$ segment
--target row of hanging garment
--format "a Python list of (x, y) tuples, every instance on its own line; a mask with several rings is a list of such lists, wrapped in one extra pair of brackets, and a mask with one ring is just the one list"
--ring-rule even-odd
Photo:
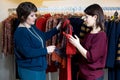
[[(120, 51), (119, 52), (120, 47), (120, 43), (119, 45), (120, 39), (120, 34), (119, 36), (120, 31), (119, 27), (120, 25), (119, 16), (116, 20), (116, 18), (112, 19), (108, 19), (107, 21), (107, 18), (105, 23), (106, 29), (106, 33), (108, 37), (108, 54), (106, 64), (106, 68), (108, 68), (108, 75), (109, 73), (108, 79), (111, 80), (118, 80), (120, 79), (119, 76), (116, 75), (120, 75), (117, 73), (120, 73), (120, 71), (117, 67), (117, 69), (118, 70), (114, 70), (117, 58), (119, 61), (120, 59), (119, 57)], [(72, 17), (68, 17), (68, 20), (70, 20), (70, 24), (72, 25), (73, 29), (73, 34), (75, 34), (81, 39), (83, 39), (85, 34), (91, 30), (86, 26), (83, 24), (83, 20), (79, 17), (73, 16)], [(76, 80), (75, 79), (77, 80), (77, 76), (78, 66), (76, 65), (78, 60), (76, 59), (78, 59), (78, 55), (76, 54), (77, 55), (73, 55), (72, 58), (72, 70), (71, 68), (72, 74), (72, 80)], [(66, 74), (68, 73), (64, 73), (67, 71), (65, 70), (67, 69), (63, 68), (60, 73), (62, 73), (62, 75), (59, 75), (59, 79), (59, 80), (67, 80), (67, 76)], [(49, 18), (51, 22), (50, 21), (49, 23), (49, 27), (50, 25), (54, 26), (53, 25), (57, 23), (55, 19), (54, 21), (55, 18), (52, 17), (52, 18)], [(52, 39), (50, 42), (54, 44), (55, 44), (56, 41), (54, 41), (55, 39), (54, 37), (52, 42)], [(51, 61), (52, 61), (50, 58), (48, 62)], [(115, 74), (113, 73), (116, 71), (118, 71)], [(53, 24), (52, 22), (54, 22), (55, 20), (55, 23)], [(62, 55), (63, 58), (65, 56), (63, 55)], [(59, 40), (58, 37), (57, 39)], [(62, 76), (62, 79), (60, 79), (61, 78)], [(53, 18), (53, 20), (51, 19)], [(61, 55), (59, 56), (61, 57)], [(118, 54), (118, 58), (117, 56)], [(114, 77), (112, 76), (114, 75)]]
[[(82, 14), (78, 15), (77, 14), (73, 15), (69, 14), (67, 15), (61, 14), (49, 15), (51, 14), (47, 14), (40, 16), (36, 21), (36, 25), (38, 28), (39, 29), (43, 31), (46, 31), (52, 28), (51, 26), (56, 26), (58, 22), (57, 21), (62, 18), (67, 18), (70, 22), (71, 27), (72, 25), (73, 30), (73, 34), (75, 34), (81, 39), (83, 39), (85, 34), (91, 29), (87, 28), (83, 23), (83, 20), (81, 18)], [(17, 25), (18, 25), (19, 22), (16, 17), (16, 14), (12, 14), (6, 19), (2, 22), (3, 26), (2, 31), (3, 32), (2, 39), (2, 51), (5, 55), (12, 54), (13, 54), (13, 35)], [(112, 66), (112, 70), (113, 69), (115, 62), (116, 58), (116, 48), (118, 44), (115, 43), (119, 42), (119, 37), (118, 39), (119, 34), (118, 33), (120, 32), (118, 28), (119, 28), (118, 25), (120, 22), (117, 22), (112, 19), (114, 18), (109, 18), (105, 24), (107, 29), (106, 31), (110, 42), (108, 46), (110, 46), (109, 50), (114, 50), (112, 51), (108, 51), (108, 56), (106, 64), (106, 67)], [(61, 54), (51, 56), (50, 54), (48, 57), (48, 68), (47, 72), (57, 71), (57, 68), (60, 68), (59, 79), (60, 80), (67, 80), (67, 72), (66, 61), (66, 57), (65, 53), (60, 53)], [(78, 60), (78, 54), (74, 55), (73, 54), (71, 63), (72, 65), (72, 80), (77, 80), (77, 73), (78, 69), (77, 68), (78, 66), (76, 65)], [(56, 42), (62, 41), (61, 39), (57, 39), (57, 38), (60, 34), (53, 37), (52, 40), (49, 40), (46, 45), (49, 45), (49, 42), (56, 45), (58, 43)], [(116, 27), (109, 27), (115, 25), (117, 25), (117, 29)], [(58, 48), (60, 46), (59, 42), (58, 44)], [(63, 51), (65, 52), (65, 48), (61, 51)], [(110, 80), (116, 80), (111, 78)], [(57, 62), (55, 61), (56, 59), (57, 56)], [(112, 39), (116, 39), (117, 40), (112, 40)], [(65, 44), (64, 42), (60, 42)], [(110, 45), (112, 45), (112, 49), (111, 47)], [(119, 51), (117, 51), (118, 53), (119, 55)], [(48, 28), (45, 27), (49, 26)], [(112, 56), (113, 59), (111, 59)], [(118, 47), (117, 49), (119, 49)], [(114, 52), (115, 54), (113, 54)], [(109, 71), (111, 71), (110, 69)], [(118, 17), (119, 19), (119, 16)], [(113, 24), (114, 22), (114, 25)], [(117, 45), (114, 45), (115, 44)], [(110, 54), (110, 57), (109, 56)], [(51, 58), (52, 57), (54, 58)], [(113, 61), (110, 61), (111, 60)], [(58, 65), (59, 64), (61, 65)]]
[[(47, 72), (52, 72), (57, 71), (58, 67), (60, 69), (59, 74), (59, 80), (67, 80), (67, 73), (66, 60), (66, 56), (65, 52), (62, 52), (58, 51), (57, 55), (53, 53), (52, 55), (48, 55), (48, 65), (49, 63), (48, 67)], [(73, 30), (73, 34), (75, 34), (81, 39), (83, 39), (85, 34), (91, 30), (86, 26), (82, 23), (85, 22), (80, 18), (82, 17), (74, 16), (70, 16), (66, 18), (70, 21), (70, 23), (72, 26)], [(47, 31), (52, 28), (53, 28), (53, 26), (55, 27), (59, 21), (59, 19), (64, 17), (66, 17), (66, 15), (62, 15), (62, 17), (61, 16), (61, 14), (57, 14), (53, 16), (50, 16), (51, 15), (49, 14), (46, 15), (50, 15), (48, 16), (50, 17), (45, 19), (47, 20), (44, 22), (43, 20), (44, 25), (38, 27), (45, 28), (41, 30), (46, 31)], [(113, 36), (112, 33), (114, 33), (113, 30), (114, 32), (113, 26), (112, 28), (113, 24), (111, 23), (115, 22), (115, 23), (114, 24), (118, 26), (118, 23), (120, 23), (115, 21), (118, 21), (116, 20), (115, 20), (112, 18), (108, 20), (107, 19), (105, 23), (106, 27), (106, 31), (108, 38), (111, 38), (109, 39), (108, 43), (109, 42), (113, 41), (111, 40), (109, 40), (115, 37), (116, 39), (116, 33), (115, 36)], [(71, 68), (72, 66), (71, 72), (72, 70), (72, 80), (77, 80), (78, 74), (77, 75), (78, 69), (77, 60), (79, 57), (76, 53), (76, 55), (73, 55), (72, 58), (71, 65), (72, 63)], [(63, 41), (60, 39), (58, 39), (58, 36), (60, 35), (57, 35), (52, 38), (52, 39), (48, 41), (46, 45), (50, 45), (51, 44), (57, 45), (57, 48), (58, 47), (60, 47), (61, 43), (59, 41)], [(107, 68), (107, 63), (109, 60), (109, 55), (107, 59), (106, 66)], [(116, 59), (116, 55), (115, 57), (113, 56), (111, 56), (115, 59), (111, 59), (114, 61)], [(108, 51), (108, 55), (112, 52), (110, 51)], [(42, 19), (46, 17), (44, 16), (42, 16)], [(109, 77), (109, 80), (110, 80), (113, 78)], [(115, 50), (113, 47), (112, 49), (110, 48), (111, 49), (108, 48), (110, 50), (114, 49)], [(66, 48), (62, 49), (62, 51), (66, 50), (64, 49)], [(118, 72), (120, 70), (117, 70), (117, 74)], [(116, 29), (114, 30), (119, 30), (120, 29)], [(112, 44), (110, 43), (109, 44), (108, 46)], [(111, 73), (108, 75), (111, 76)], [(40, 23), (43, 21), (39, 21)], [(55, 59), (56, 57), (57, 59), (57, 60)], [(58, 43), (58, 46), (57, 43), (58, 41)], [(116, 44), (115, 46), (117, 47)], [(110, 69), (109, 72), (111, 71)], [(65, 42), (64, 40), (63, 42)], [(115, 80), (114, 78), (113, 80)], [(47, 27), (44, 27), (45, 26)]]
[[(48, 67), (47, 72), (53, 72), (57, 71), (58, 67), (59, 69), (59, 80), (77, 80), (77, 76), (78, 77), (76, 73), (79, 71), (75, 68), (79, 65), (76, 65), (78, 60), (76, 59), (78, 59), (78, 55), (72, 55), (72, 57), (68, 56), (71, 57), (67, 60), (66, 61), (67, 57), (67, 54), (65, 54), (70, 52), (67, 52), (67, 49), (69, 49), (68, 51), (72, 52), (69, 54), (75, 54), (76, 51), (73, 46), (71, 50), (69, 47), (69, 45), (67, 45), (68, 41), (67, 43), (66, 37), (63, 36), (62, 31), (70, 30), (70, 28), (68, 27), (68, 30), (67, 27), (66, 27), (62, 29), (58, 35), (56, 35), (51, 39), (47, 41), (46, 45), (56, 45), (58, 49), (57, 48), (56, 52), (52, 53), (52, 55), (48, 55), (47, 57), (48, 61)], [(85, 34), (88, 32), (89, 32), (90, 29), (82, 23), (84, 22), (81, 18), (81, 16), (75, 16), (77, 15), (72, 16), (68, 15), (55, 14), (54, 16), (50, 16), (51, 15), (49, 14), (45, 14), (48, 15), (49, 15), (49, 18), (45, 19), (45, 15), (37, 19), (36, 21), (36, 25), (38, 28), (39, 29), (44, 31), (48, 31), (57, 25), (61, 18), (62, 19), (67, 19), (64, 21), (64, 25), (69, 26), (72, 26), (71, 27), (72, 33), (70, 34), (76, 34), (81, 40), (83, 39)], [(72, 64), (71, 66), (69, 65), (69, 66), (66, 64)], [(39, 25), (39, 21), (40, 23), (42, 25)], [(66, 77), (68, 76), (73, 76), (71, 77)], [(71, 60), (70, 58), (72, 58), (72, 62)], [(71, 68), (72, 66), (72, 70)], [(44, 21), (45, 20), (47, 21)]]
[[(14, 49), (13, 36), (16, 29), (19, 24), (19, 22), (17, 18), (17, 15), (14, 13), (12, 13), (10, 12), (8, 17), (4, 20), (2, 22), (2, 49), (1, 49), (3, 54), (6, 56), (9, 55), (14, 55)], [(17, 68), (17, 67), (16, 68), (15, 72), (16, 70), (16, 77), (15, 75), (16, 79), (19, 79)], [(16, 67), (18, 65), (15, 64)]]
[[(56, 51), (53, 52), (52, 55), (47, 55), (48, 63), (48, 67), (47, 72), (52, 72), (57, 71), (58, 67), (60, 71), (59, 72), (59, 80), (67, 80), (67, 75), (66, 60), (66, 47), (67, 49), (66, 45), (67, 41), (66, 43), (66, 38), (64, 37), (62, 33), (62, 29), (64, 29), (65, 32), (66, 30), (69, 31), (70, 27), (68, 30), (68, 27), (65, 27), (61, 29), (59, 34), (54, 36), (54, 37), (51, 38), (53, 39), (48, 40), (46, 44), (47, 46), (50, 45), (56, 45), (57, 47)], [(43, 27), (45, 28), (44, 30), (47, 31), (48, 31), (54, 27), (56, 27), (60, 19), (61, 18), (59, 14), (52, 16), (47, 20), (45, 24), (46, 24), (46, 27), (46, 28), (45, 27), (44, 25)], [(64, 21), (63, 24), (65, 26), (69, 25), (69, 24), (66, 19), (64, 24)], [(38, 20), (41, 20), (39, 19), (35, 22), (37, 23), (35, 24), (40, 24), (38, 23), (37, 22), (39, 22)], [(40, 29), (41, 26), (35, 25), (38, 27), (40, 27), (37, 29)], [(75, 52), (74, 50), (73, 54)]]
[(114, 18), (116, 19), (108, 20), (105, 22), (106, 29), (106, 33), (108, 37), (108, 53), (106, 63), (106, 68), (108, 68), (108, 80), (120, 80), (120, 75), (119, 77), (120, 73), (120, 19), (118, 18)]
[(13, 35), (17, 25), (18, 25), (19, 22), (17, 22), (17, 18), (16, 14), (12, 13), (14, 14), (9, 15), (7, 19), (6, 17), (6, 19), (2, 21), (2, 53), (6, 55), (11, 54), (15, 53), (14, 52), (13, 47), (14, 47), (13, 40)]
[[(91, 30), (86, 26), (82, 23), (84, 22), (81, 18), (81, 16), (72, 15), (56, 14), (54, 15), (46, 14), (41, 16), (36, 20), (36, 24), (37, 28), (43, 31), (49, 31), (49, 30), (57, 25), (61, 18), (66, 18), (71, 22), (69, 23), (72, 27), (72, 32), (73, 36), (75, 33), (81, 40), (83, 39), (85, 34)], [(119, 42), (120, 42), (118, 36), (119, 38), (119, 34), (120, 30), (118, 26), (120, 26), (119, 18), (116, 20), (106, 20), (105, 24), (106, 26), (106, 32), (109, 40), (108, 56), (106, 64), (106, 67), (114, 67), (114, 65), (116, 58), (116, 51), (119, 54), (120, 51), (117, 51), (116, 50), (117, 45), (120, 45), (116, 43)], [(3, 53), (7, 54), (5, 55), (13, 53), (13, 47), (10, 46), (13, 46), (12, 39), (14, 37), (12, 37), (17, 25), (19, 25), (15, 23), (19, 23), (16, 17), (17, 16), (11, 16), (9, 17), (3, 21), (3, 25), (2, 48)], [(62, 49), (63, 52), (58, 51), (60, 50), (56, 50), (57, 52), (57, 56), (56, 53), (53, 53), (53, 55), (48, 55), (48, 67), (47, 72), (56, 72), (58, 68), (60, 69), (59, 76), (59, 80), (67, 80), (67, 69), (66, 64), (67, 66), (66, 59), (65, 48)], [(76, 54), (77, 55), (72, 55), (71, 67), (72, 67), (71, 71), (72, 75), (72, 80), (77, 80), (77, 77), (78, 65), (76, 65), (78, 60), (78, 55)], [(60, 37), (63, 37), (63, 35), (61, 36), (59, 34), (53, 37), (53, 38), (46, 43), (46, 45), (50, 45), (51, 44), (55, 45), (59, 48), (60, 46), (64, 46), (65, 42), (60, 39), (58, 39), (58, 35)], [(8, 34), (12, 36), (10, 36), (6, 35)], [(113, 26), (117, 26), (118, 27), (113, 27)], [(65, 36), (64, 38), (66, 39)], [(114, 45), (115, 43), (116, 45)], [(117, 49), (119, 49), (118, 47)], [(115, 54), (113, 54), (114, 52)], [(111, 59), (112, 58), (114, 59)]]

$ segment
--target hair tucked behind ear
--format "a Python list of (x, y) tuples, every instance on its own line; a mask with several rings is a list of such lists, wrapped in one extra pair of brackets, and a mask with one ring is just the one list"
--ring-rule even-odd
[(96, 15), (97, 16), (96, 23), (97, 27), (100, 26), (101, 30), (104, 30), (104, 14), (102, 9), (101, 6), (100, 6), (97, 4), (93, 4), (89, 6), (84, 10), (85, 13), (92, 16)]

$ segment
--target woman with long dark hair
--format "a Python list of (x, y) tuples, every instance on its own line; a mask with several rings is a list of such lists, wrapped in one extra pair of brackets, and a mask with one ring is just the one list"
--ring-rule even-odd
[(87, 34), (83, 40), (84, 41), (80, 41), (78, 37), (75, 35), (74, 37), (70, 35), (70, 36), (69, 40), (71, 44), (72, 44), (77, 48), (80, 53), (79, 56), (80, 54), (79, 61), (79, 80), (103, 80), (104, 72), (104, 70), (103, 70), (105, 66), (106, 59), (107, 53), (107, 37), (105, 32), (104, 31), (104, 16), (102, 8), (97, 4), (93, 4), (89, 6), (83, 11), (85, 12), (85, 16), (84, 20), (86, 25), (89, 27), (91, 27), (91, 31)]

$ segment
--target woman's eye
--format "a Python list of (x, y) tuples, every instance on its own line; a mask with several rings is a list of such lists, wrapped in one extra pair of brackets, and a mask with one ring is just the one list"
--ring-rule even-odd
[(31, 15), (31, 17), (37, 16), (35, 15)]
[(34, 15), (31, 15), (32, 18)]

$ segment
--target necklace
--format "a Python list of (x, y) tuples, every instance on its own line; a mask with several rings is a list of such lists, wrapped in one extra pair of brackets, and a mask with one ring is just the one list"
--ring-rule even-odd
[(34, 31), (32, 32), (28, 27), (27, 30), (35, 37), (42, 43), (42, 47), (44, 48), (43, 40), (33, 28), (32, 27), (30, 28)]
[[(26, 27), (29, 32), (42, 43), (42, 47), (44, 48), (43, 40), (34, 29), (33, 27), (30, 28), (34, 31), (33, 32), (28, 28)], [(25, 24), (21, 24), (24, 26), (25, 26)]]
[(42, 47), (44, 48), (43, 40), (33, 28), (32, 27), (30, 28), (34, 31), (32, 32), (28, 27), (27, 30), (35, 37), (42, 43)]

